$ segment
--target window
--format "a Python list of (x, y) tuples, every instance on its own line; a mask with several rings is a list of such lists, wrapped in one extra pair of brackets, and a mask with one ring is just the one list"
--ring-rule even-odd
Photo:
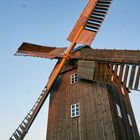
[(122, 117), (122, 115), (120, 106), (117, 104), (116, 104), (118, 115), (121, 119)]
[(72, 74), (70, 78), (70, 84), (73, 84), (78, 82), (78, 78), (76, 73), (74, 74)]
[(129, 114), (127, 114), (129, 123), (132, 127), (132, 122), (131, 118)]
[(80, 107), (79, 103), (77, 103), (72, 105), (71, 106), (71, 116), (72, 118), (80, 116)]

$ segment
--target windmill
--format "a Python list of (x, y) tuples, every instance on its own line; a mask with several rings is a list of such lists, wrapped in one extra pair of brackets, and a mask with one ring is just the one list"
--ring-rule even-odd
[[(10, 138), (10, 140), (23, 140), (35, 119), (47, 97), (50, 93), (49, 122), (48, 120), (47, 140), (54, 139), (93, 139), (93, 137), (98, 140), (107, 139), (140, 140), (133, 112), (131, 106), (128, 93), (129, 93), (129, 89), (134, 90), (140, 90), (139, 83), (140, 85), (140, 51), (128, 50), (92, 49), (90, 46), (96, 35), (103, 21), (112, 2), (112, 0), (90, 0), (84, 10), (73, 29), (68, 38), (71, 43), (70, 48), (61, 48), (41, 46), (24, 42), (19, 48), (15, 55), (22, 56), (30, 56), (54, 59), (59, 59), (51, 74), (48, 82), (33, 107)], [(84, 46), (76, 47), (76, 44), (83, 44)]]

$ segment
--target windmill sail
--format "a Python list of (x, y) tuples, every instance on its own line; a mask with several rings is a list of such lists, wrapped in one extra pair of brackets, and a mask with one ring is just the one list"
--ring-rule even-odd
[(58, 58), (63, 56), (65, 51), (66, 51), (66, 47), (59, 48), (53, 47), (44, 46), (28, 43), (24, 42), (19, 48), (15, 54), (17, 56), (30, 56), (44, 58), (50, 58), (48, 59)]
[[(79, 60), (78, 65), (78, 74), (80, 78), (89, 80), (93, 81), (102, 82), (119, 86), (124, 86), (132, 90), (135, 90), (140, 91), (140, 51), (136, 50), (118, 50), (98, 49), (90, 49), (84, 48), (86, 49), (83, 49), (78, 57)], [(89, 73), (86, 72), (88, 71)]]
[[(28, 131), (37, 115), (39, 111), (46, 99), (52, 86), (57, 78), (65, 63), (70, 59), (69, 57), (73, 50), (76, 44), (77, 43), (86, 45), (90, 45), (94, 39), (106, 15), (112, 1), (113, 0), (90, 0), (82, 14), (75, 26), (73, 30), (68, 38), (68, 40), (72, 42), (69, 48), (65, 54), (65, 48), (46, 47), (38, 45), (27, 43), (23, 43), (18, 50), (16, 54), (17, 55), (31, 56), (45, 58), (57, 58), (60, 56), (64, 56), (63, 58), (57, 65), (54, 69), (53, 73), (52, 73), (48, 82), (43, 91), (39, 97), (37, 101), (31, 110), (10, 138), (9, 140), (23, 140)], [(96, 68), (96, 63), (95, 66)]]
[(74, 39), (81, 26), (85, 26), (84, 27), (76, 43), (87, 45), (91, 45), (91, 44), (95, 37), (107, 13), (109, 8), (110, 8), (110, 3), (111, 5), (112, 0), (90, 0), (84, 10), (77, 22), (73, 29), (68, 38), (68, 40), (72, 42)]
[(37, 115), (46, 99), (47, 98), (49, 93), (46, 89), (46, 86), (44, 89), (37, 100), (34, 105), (31, 109), (27, 115), (15, 131), (9, 139), (10, 140), (23, 140), (25, 136), (28, 132), (28, 131)]

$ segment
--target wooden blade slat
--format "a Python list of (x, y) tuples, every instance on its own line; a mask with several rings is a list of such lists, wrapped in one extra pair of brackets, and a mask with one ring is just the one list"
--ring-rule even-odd
[(137, 66), (133, 65), (131, 71), (129, 82), (128, 88), (129, 87), (131, 89), (132, 89), (134, 78), (135, 73), (136, 69), (136, 67)]
[(55, 58), (61, 57), (62, 53), (66, 48), (61, 48), (42, 46), (34, 44), (24, 42), (23, 44), (22, 42), (22, 44), (17, 51), (15, 55), (20, 56), (20, 55), (27, 56), (39, 57), (44, 58), (52, 58), (50, 59)]
[(115, 64), (115, 68), (113, 72), (113, 75), (112, 79), (113, 77), (112, 82), (115, 82), (116, 84), (117, 78), (117, 74), (118, 68), (118, 64)]
[(124, 69), (124, 65), (120, 65), (120, 70), (119, 74), (119, 78), (122, 82), (122, 78)]
[(137, 90), (138, 90), (138, 88), (140, 80), (140, 65), (138, 68), (136, 79), (134, 89)]
[(113, 65), (112, 64), (108, 64), (108, 78), (107, 82), (110, 83), (112, 83), (111, 79), (113, 75)]
[(128, 74), (129, 69), (129, 65), (126, 65), (126, 67), (124, 77), (123, 82), (125, 86), (127, 84)]

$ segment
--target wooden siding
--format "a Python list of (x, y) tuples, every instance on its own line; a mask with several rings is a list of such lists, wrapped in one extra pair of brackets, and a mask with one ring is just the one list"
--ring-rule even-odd
[[(50, 98), (49, 114), (48, 123), (47, 135), (46, 140), (104, 140), (132, 140), (135, 135), (135, 140), (139, 140), (139, 136), (135, 121), (134, 116), (131, 109), (128, 110), (127, 108), (130, 108), (130, 103), (129, 98), (126, 98), (120, 94), (119, 89), (102, 83), (93, 82), (85, 80), (79, 80), (79, 82), (75, 84), (70, 84), (70, 75), (77, 72), (77, 68), (73, 69), (66, 68), (58, 78), (53, 87), (51, 91)], [(132, 118), (133, 126), (133, 130), (128, 123), (128, 118), (127, 120), (126, 115), (123, 122), (118, 116), (116, 108), (116, 102), (120, 105), (123, 110), (124, 115), (128, 111)], [(75, 118), (71, 118), (71, 114), (70, 109), (71, 105), (79, 102), (80, 106), (80, 117)]]
[[(113, 121), (115, 132), (115, 134), (116, 140), (140, 140), (139, 134), (136, 123), (135, 119), (131, 105), (130, 101), (129, 96), (123, 96), (122, 92), (121, 94), (121, 89), (118, 87), (113, 86), (109, 85), (107, 85), (107, 89), (109, 94), (109, 100), (111, 108), (111, 110)], [(119, 117), (117, 112), (116, 105), (117, 104), (120, 106), (121, 110), (122, 118)], [(132, 127), (129, 123), (128, 116), (128, 114), (130, 115), (132, 122)]]
[[(100, 85), (96, 83), (94, 84), (91, 82), (79, 81), (78, 83), (70, 85), (70, 75), (76, 72), (76, 69), (75, 69), (61, 75), (63, 77), (59, 77), (55, 84), (55, 88), (51, 92), (50, 103), (49, 112), (48, 127), (47, 136), (47, 140), (93, 140), (93, 137), (99, 140), (103, 139), (108, 140), (115, 140), (113, 130), (114, 132), (113, 127), (110, 109), (107, 92), (105, 87)], [(70, 106), (75, 103), (80, 103), (80, 117), (75, 118), (71, 118), (70, 113)]]

